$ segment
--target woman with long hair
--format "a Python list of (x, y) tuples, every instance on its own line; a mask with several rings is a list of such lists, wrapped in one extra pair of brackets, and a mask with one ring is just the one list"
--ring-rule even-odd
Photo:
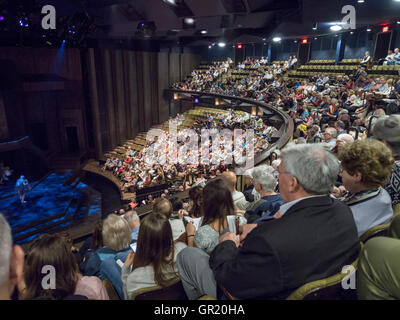
[[(108, 295), (100, 279), (96, 277), (87, 277), (80, 274), (77, 263), (71, 251), (71, 247), (66, 242), (63, 236), (56, 234), (44, 234), (33, 241), (29, 249), (25, 260), (24, 271), (24, 280), (25, 288), (22, 288), (22, 299), (50, 299), (61, 300), (73, 295), (85, 296), (89, 299), (98, 300), (109, 300)], [(44, 275), (42, 270), (46, 270), (50, 276), (54, 272), (54, 282), (50, 277), (48, 282), (49, 288), (43, 286)], [(48, 270), (42, 268), (52, 266)]]
[(186, 228), (188, 239), (194, 235), (194, 243), (196, 247), (200, 248), (209, 253), (213, 250), (218, 243), (221, 234), (229, 230), (227, 216), (236, 214), (231, 192), (221, 178), (216, 178), (207, 183), (203, 190), (202, 210), (203, 216), (201, 225), (198, 230), (194, 230), (194, 225), (188, 224)]
[(171, 226), (166, 216), (160, 213), (153, 212), (144, 218), (141, 224), (139, 231), (136, 253), (130, 251), (126, 260), (122, 268), (122, 280), (125, 299), (130, 299), (133, 292), (139, 289), (158, 285), (163, 287), (167, 285), (169, 281), (177, 276), (177, 269), (175, 263), (177, 254), (187, 246), (181, 242), (174, 243), (173, 239)]

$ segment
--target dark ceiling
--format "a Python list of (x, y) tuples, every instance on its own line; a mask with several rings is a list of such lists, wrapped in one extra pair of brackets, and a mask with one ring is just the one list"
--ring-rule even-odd
[[(366, 0), (362, 5), (355, 0), (241, 0), (124, 0), (12, 0), (8, 1), (0, 0), (0, 9), (4, 9), (5, 20), (0, 22), (0, 29), (3, 35), (13, 30), (11, 26), (1, 29), (1, 25), (11, 20), (13, 24), (22, 10), (28, 12), (33, 23), (40, 25), (40, 7), (49, 4), (54, 5), (57, 11), (57, 36), (64, 37), (71, 24), (76, 24), (79, 19), (85, 20), (84, 26), (76, 37), (81, 37), (80, 41), (89, 38), (109, 40), (124, 40), (147, 39), (158, 40), (163, 47), (178, 44), (191, 46), (208, 45), (213, 42), (224, 41), (228, 43), (250, 43), (268, 41), (274, 36), (278, 35), (282, 38), (288, 38), (320, 35), (329, 32), (329, 23), (342, 20), (341, 8), (345, 5), (355, 5), (358, 29), (367, 25), (393, 21), (400, 17), (400, 3), (393, 0)], [(194, 24), (184, 24), (185, 18), (194, 18)], [(37, 38), (44, 32), (36, 25)], [(313, 22), (318, 22), (318, 30), (312, 30)]]

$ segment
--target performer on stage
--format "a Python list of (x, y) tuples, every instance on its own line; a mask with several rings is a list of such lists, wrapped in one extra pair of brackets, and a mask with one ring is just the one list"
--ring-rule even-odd
[(23, 175), (17, 180), (16, 185), (16, 190), (20, 197), (21, 203), (26, 203), (26, 201), (24, 201), (26, 191), (30, 191), (30, 186), (28, 181)]

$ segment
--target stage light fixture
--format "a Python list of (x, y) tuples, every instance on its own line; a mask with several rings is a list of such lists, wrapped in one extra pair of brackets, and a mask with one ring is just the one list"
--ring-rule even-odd
[(237, 49), (242, 49), (243, 48), (243, 44), (242, 43), (238, 43), (237, 45)]
[(308, 40), (307, 39), (303, 39), (302, 42), (302, 44), (307, 44), (308, 42)]
[(198, 97), (197, 99), (196, 97), (194, 100), (195, 103), (198, 103), (199, 101)]
[(364, 3), (366, 1), (364, 0), (359, 0), (356, 2), (360, 3)]
[(388, 26), (384, 26), (382, 29), (382, 32), (385, 33), (389, 31), (389, 27)]
[(193, 18), (187, 17), (188, 18), (184, 18), (184, 22), (187, 24), (194, 24), (195, 20)]
[(210, 45), (207, 47), (210, 49), (213, 47)]
[(201, 34), (207, 34), (209, 32), (206, 30), (201, 30)]
[(311, 29), (316, 30), (317, 30), (317, 23), (316, 22), (313, 24), (313, 28)]
[(366, 30), (367, 32), (371, 32), (372, 30), (372, 29), (368, 27)]
[(227, 45), (223, 42), (220, 42), (219, 41), (218, 46), (222, 48), (226, 46)]
[(279, 37), (274, 37), (272, 40), (275, 42), (280, 42), (281, 40), (281, 38)]

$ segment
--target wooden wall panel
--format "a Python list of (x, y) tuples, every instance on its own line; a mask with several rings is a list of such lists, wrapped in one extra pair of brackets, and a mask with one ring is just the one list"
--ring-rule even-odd
[(94, 49), (89, 49), (88, 54), (88, 63), (89, 75), (88, 73), (90, 88), (90, 98), (91, 110), (93, 119), (93, 123), (95, 146), (96, 157), (99, 158), (102, 154), (102, 145), (100, 131), (99, 113), (98, 106), (97, 82), (96, 79), (96, 66), (95, 62)]
[(128, 51), (129, 61), (129, 68), (128, 66), (129, 74), (129, 84), (128, 89), (130, 99), (129, 102), (129, 106), (131, 117), (131, 135), (127, 138), (132, 139), (139, 133), (139, 125), (138, 102), (138, 93), (137, 74), (136, 57), (136, 53), (132, 51)]
[(144, 118), (145, 124), (145, 129), (146, 131), (150, 128), (152, 124), (151, 117), (152, 113), (151, 112), (151, 76), (150, 57), (150, 53), (148, 52), (144, 52), (143, 55), (143, 94), (144, 106), (145, 120)]
[(136, 57), (137, 83), (138, 101), (138, 105), (139, 127), (139, 132), (141, 132), (145, 131), (145, 117), (144, 96), (144, 53), (142, 52), (136, 52)]
[(165, 100), (163, 95), (164, 89), (169, 88), (169, 58), (168, 53), (158, 53), (158, 94), (159, 114), (159, 118), (160, 122), (163, 122), (169, 119), (169, 101)]
[(115, 65), (115, 77), (114, 96), (117, 113), (118, 117), (117, 118), (118, 141), (117, 141), (119, 145), (124, 143), (127, 137), (126, 132), (126, 120), (124, 87), (124, 80), (123, 73), (127, 71), (123, 67), (122, 50), (114, 51)]
[(150, 53), (150, 70), (151, 92), (151, 125), (155, 125), (160, 123), (159, 114), (159, 102), (158, 93), (159, 95), (158, 88), (158, 76), (159, 78), (158, 69), (158, 58), (157, 53)]

